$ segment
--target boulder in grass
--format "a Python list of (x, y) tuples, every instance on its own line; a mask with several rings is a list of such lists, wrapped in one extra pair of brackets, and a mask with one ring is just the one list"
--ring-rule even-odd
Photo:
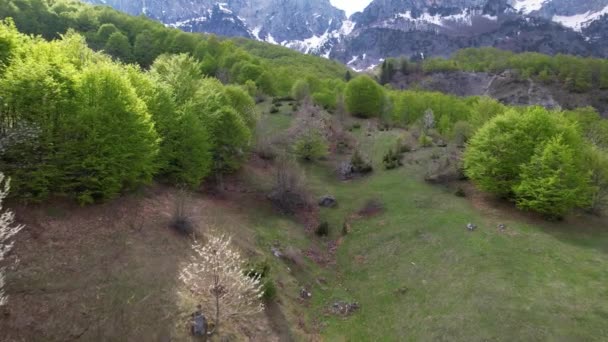
[(319, 206), (328, 208), (332, 208), (336, 206), (337, 205), (337, 201), (334, 196), (329, 195), (325, 195), (321, 197), (318, 202)]

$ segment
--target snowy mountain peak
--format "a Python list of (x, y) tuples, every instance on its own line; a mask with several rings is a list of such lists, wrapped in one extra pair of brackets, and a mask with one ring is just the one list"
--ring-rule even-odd
[[(545, 53), (566, 53), (586, 55), (608, 55), (608, 48), (598, 48), (603, 43), (608, 46), (608, 15), (608, 0), (374, 0), (361, 12), (356, 13), (347, 19), (343, 11), (334, 7), (329, 0), (193, 0), (155, 0), (135, 1), (113, 0), (85, 0), (92, 3), (107, 5), (135, 15), (144, 14), (167, 25), (190, 32), (206, 32), (229, 36), (240, 36), (281, 45), (304, 52), (339, 60), (359, 70), (381, 63), (384, 58), (391, 57), (449, 56), (453, 52), (464, 47), (491, 46), (517, 51), (537, 51)], [(606, 25), (595, 24), (606, 20)]]

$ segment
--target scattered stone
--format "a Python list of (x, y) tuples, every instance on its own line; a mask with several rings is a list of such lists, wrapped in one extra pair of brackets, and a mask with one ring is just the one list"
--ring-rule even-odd
[(338, 301), (333, 304), (331, 308), (332, 313), (336, 315), (347, 316), (349, 316), (360, 308), (359, 304), (356, 302), (349, 303), (349, 302), (342, 301)]
[(339, 166), (337, 172), (338, 170), (338, 175), (340, 179), (345, 180), (349, 179), (353, 176), (354, 170), (353, 164), (350, 162), (342, 162)]
[(198, 304), (197, 309), (192, 315), (191, 332), (193, 336), (206, 336), (208, 329), (208, 325), (206, 317), (203, 315), (201, 306)]
[(279, 248), (273, 246), (272, 248), (271, 246), (271, 252), (275, 257), (280, 258), (284, 255), (283, 254), (280, 250)]
[(398, 295), (405, 295), (409, 290), (410, 289), (406, 286), (403, 286), (399, 288), (394, 292)]
[(436, 145), (439, 147), (447, 147), (447, 142), (444, 142), (446, 141), (440, 139), (437, 143)]
[(331, 195), (325, 195), (321, 197), (318, 202), (319, 206), (328, 208), (332, 208), (336, 206), (337, 205), (337, 201), (335, 197)]
[(303, 300), (307, 300), (311, 298), (312, 298), (312, 293), (310, 292), (305, 288), (301, 288), (300, 293), (300, 298), (305, 299)]
[(468, 231), (473, 231), (477, 229), (477, 225), (476, 225), (472, 223), (468, 223), (466, 227)]

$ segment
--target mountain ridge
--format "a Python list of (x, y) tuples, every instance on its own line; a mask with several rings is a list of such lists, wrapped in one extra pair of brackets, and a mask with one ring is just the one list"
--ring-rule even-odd
[(134, 1), (112, 0), (85, 0), (93, 4), (108, 5), (131, 14), (143, 14), (167, 25), (189, 32), (203, 32), (254, 39), (284, 46), (303, 52), (338, 60), (356, 70), (363, 70), (381, 63), (384, 58), (402, 56), (420, 58), (435, 56), (447, 57), (456, 50), (468, 47), (492, 46), (517, 52), (532, 51), (550, 54), (565, 53), (587, 56), (607, 56), (608, 34), (603, 32), (603, 22), (608, 22), (608, 0), (592, 0), (585, 2), (569, 0), (435, 0), (431, 2), (424, 0), (373, 0), (362, 12), (358, 12), (347, 18), (344, 11), (335, 7), (327, 0), (226, 0), (222, 2), (211, 0), (186, 1), (182, 0), (148, 0)]

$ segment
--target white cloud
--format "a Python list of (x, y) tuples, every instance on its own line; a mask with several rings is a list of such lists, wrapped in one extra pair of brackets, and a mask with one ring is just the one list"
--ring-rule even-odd
[(363, 11), (372, 0), (330, 0), (333, 6), (334, 6), (345, 11), (348, 17), (356, 12)]

